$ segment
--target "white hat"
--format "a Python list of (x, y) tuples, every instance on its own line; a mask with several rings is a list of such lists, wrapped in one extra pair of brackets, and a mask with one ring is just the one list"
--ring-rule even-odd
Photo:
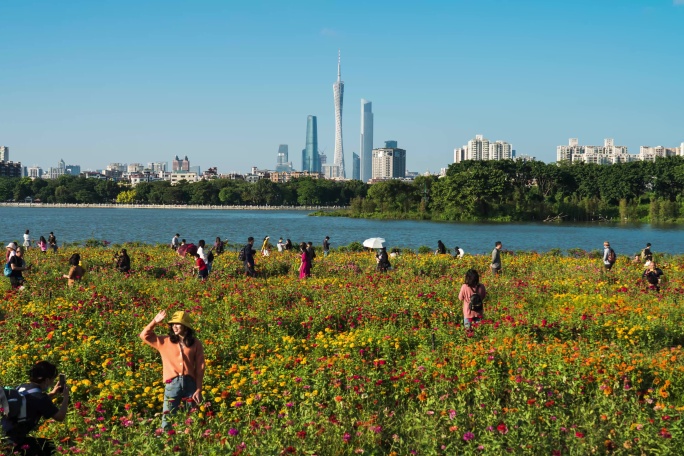
[(6, 247), (6, 248), (10, 248), (11, 249), (16, 250), (16, 244), (14, 242), (10, 242)]

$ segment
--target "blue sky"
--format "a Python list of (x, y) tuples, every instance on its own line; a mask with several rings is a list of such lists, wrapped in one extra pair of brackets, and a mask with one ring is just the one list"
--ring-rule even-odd
[(466, 0), (409, 2), (383, 1), (127, 1), (68, 1), (0, 0), (0, 145), (9, 145), (11, 158), (26, 165), (56, 166), (58, 159), (90, 169), (102, 168), (111, 162), (171, 161), (174, 155), (188, 155), (192, 165), (218, 166), (220, 172), (247, 171), (251, 166), (274, 168), (279, 143), (288, 144), (293, 165), (300, 169), (307, 115), (318, 115), (319, 147), (332, 160), (334, 144), (333, 84), (336, 78), (338, 48), (342, 53), (342, 78), (345, 83), (343, 124), (346, 171), (351, 173), (351, 153), (359, 150), (360, 98), (373, 101), (375, 147), (392, 138), (407, 150), (407, 168), (413, 171), (438, 171), (453, 161), (453, 150), (478, 134), (511, 142), (519, 154), (529, 154), (547, 162), (555, 161), (555, 147), (576, 136), (582, 144), (599, 144), (608, 136), (637, 154), (640, 145), (678, 146), (684, 139), (684, 0), (584, 0), (562, 1)]

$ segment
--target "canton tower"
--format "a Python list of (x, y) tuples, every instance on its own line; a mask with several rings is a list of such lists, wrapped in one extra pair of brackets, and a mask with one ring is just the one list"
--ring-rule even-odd
[(334, 159), (333, 164), (336, 168), (336, 176), (339, 177), (345, 178), (345, 167), (343, 151), (342, 128), (342, 110), (343, 100), (344, 84), (341, 80), (341, 58), (339, 50), (338, 53), (338, 66), (337, 81), (333, 84), (335, 119), (335, 140)]

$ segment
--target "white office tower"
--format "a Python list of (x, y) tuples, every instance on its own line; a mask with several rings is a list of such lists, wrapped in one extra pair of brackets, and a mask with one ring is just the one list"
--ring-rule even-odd
[(343, 150), (342, 127), (342, 112), (343, 102), (344, 84), (341, 80), (341, 56), (338, 50), (338, 69), (337, 80), (333, 86), (335, 117), (335, 144), (333, 164), (337, 167), (334, 172), (337, 177), (345, 178), (345, 168)]
[(361, 126), (360, 149), (360, 180), (366, 182), (372, 178), (372, 161), (373, 139), (373, 122), (372, 103), (364, 99), (361, 99)]

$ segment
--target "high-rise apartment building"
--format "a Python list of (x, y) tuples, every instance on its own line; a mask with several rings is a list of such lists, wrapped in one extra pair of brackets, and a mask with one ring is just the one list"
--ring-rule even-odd
[(302, 171), (307, 171), (311, 173), (321, 173), (321, 168), (320, 159), (318, 151), (317, 126), (317, 120), (316, 116), (309, 115), (307, 119), (306, 142), (306, 146), (302, 154)]
[(403, 178), (406, 174), (406, 151), (397, 147), (397, 141), (387, 141), (384, 148), (372, 149), (372, 179), (384, 179)]
[(361, 173), (360, 171), (361, 167), (361, 163), (360, 156), (354, 152), (352, 154), (352, 179), (356, 180), (360, 180), (361, 178)]
[(292, 171), (292, 164), (288, 161), (288, 157), (289, 153), (287, 144), (280, 144), (278, 150), (276, 172), (288, 172)]
[(629, 155), (627, 146), (615, 146), (613, 138), (604, 139), (604, 146), (595, 146), (579, 145), (578, 138), (570, 138), (569, 142), (567, 146), (557, 146), (557, 161), (594, 163), (599, 164), (609, 164), (631, 162), (639, 159), (638, 155)]
[(671, 147), (669, 148), (661, 146), (657, 146), (653, 147), (649, 146), (641, 146), (640, 149), (639, 160), (646, 160), (653, 161), (659, 157), (669, 157), (673, 156), (684, 155), (684, 143), (682, 143), (680, 147)]
[(0, 162), (6, 162), (10, 161), (9, 158), (9, 147), (7, 146), (0, 146)]
[(81, 166), (79, 165), (66, 165), (65, 168), (65, 174), (71, 175), (74, 176), (80, 176), (81, 172)]
[(182, 160), (176, 155), (173, 161), (172, 166), (172, 170), (173, 172), (177, 172), (182, 171), (189, 172), (190, 168), (189, 160), (187, 156), (185, 156)]
[(167, 162), (151, 162), (147, 164), (147, 169), (151, 170), (154, 173), (166, 172), (167, 170), (167, 166), (168, 166)]
[(42, 178), (43, 176), (43, 170), (41, 167), (37, 166), (30, 166), (32, 167), (27, 167), (27, 176), (31, 178)]
[(454, 162), (456, 163), (467, 160), (503, 160), (512, 158), (512, 147), (509, 143), (502, 141), (491, 142), (482, 135), (476, 135), (476, 137), (468, 142), (468, 144), (454, 150)]
[(333, 85), (335, 119), (335, 145), (333, 163), (337, 168), (336, 172), (337, 176), (335, 176), (345, 178), (345, 168), (343, 148), (342, 129), (343, 93), (344, 95), (344, 83), (341, 79), (341, 56), (338, 50), (338, 67), (337, 80)]
[(366, 182), (372, 178), (372, 161), (373, 139), (373, 123), (372, 102), (362, 99), (361, 100), (361, 120), (360, 153), (360, 180)]

